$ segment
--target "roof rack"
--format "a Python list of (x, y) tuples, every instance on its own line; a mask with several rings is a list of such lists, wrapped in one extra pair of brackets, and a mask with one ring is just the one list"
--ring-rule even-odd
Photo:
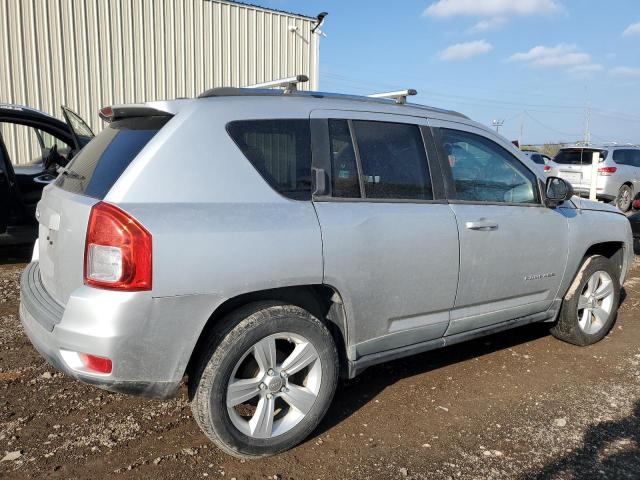
[(406, 104), (407, 96), (413, 96), (417, 95), (417, 90), (413, 89), (405, 89), (407, 90), (394, 91), (381, 93), (377, 93), (369, 95), (367, 97), (376, 98), (381, 98), (394, 99), (397, 104)]
[(245, 88), (254, 88), (258, 89), (263, 88), (284, 88), (284, 93), (292, 93), (297, 91), (299, 89), (297, 87), (299, 83), (304, 83), (309, 81), (308, 76), (304, 75), (294, 75), (296, 76), (288, 77), (284, 78), (266, 82), (256, 84), (244, 87)]

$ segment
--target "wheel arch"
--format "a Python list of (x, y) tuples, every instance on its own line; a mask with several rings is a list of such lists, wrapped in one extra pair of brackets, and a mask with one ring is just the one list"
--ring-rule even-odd
[(195, 372), (197, 365), (196, 363), (204, 348), (204, 343), (212, 330), (224, 326), (225, 318), (234, 311), (248, 304), (259, 302), (280, 302), (295, 305), (310, 312), (327, 326), (335, 342), (339, 357), (340, 376), (346, 375), (347, 369), (347, 342), (348, 336), (346, 316), (341, 295), (334, 287), (323, 284), (282, 287), (244, 293), (227, 299), (214, 310), (208, 319), (199, 335), (188, 361), (185, 373), (188, 377)]

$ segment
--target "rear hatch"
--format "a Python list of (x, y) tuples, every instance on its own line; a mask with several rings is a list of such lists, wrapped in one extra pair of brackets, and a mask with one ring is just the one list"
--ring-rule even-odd
[(558, 176), (568, 181), (575, 187), (590, 188), (593, 153), (599, 153), (599, 162), (602, 163), (606, 159), (607, 151), (605, 150), (590, 148), (566, 148), (560, 150), (553, 160), (557, 164)]
[(55, 182), (44, 190), (42, 198), (38, 205), (40, 274), (45, 288), (58, 303), (65, 305), (72, 292), (83, 284), (85, 239), (91, 207), (103, 199), (127, 167), (144, 147), (167, 122), (171, 118), (170, 114), (120, 118), (108, 124), (105, 129), (89, 142), (61, 173)]

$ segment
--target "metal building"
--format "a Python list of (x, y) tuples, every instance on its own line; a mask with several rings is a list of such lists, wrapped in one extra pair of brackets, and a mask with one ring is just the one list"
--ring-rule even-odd
[[(225, 0), (0, 0), (0, 103), (13, 103), (31, 106), (61, 118), (60, 106), (64, 105), (77, 112), (96, 132), (102, 128), (96, 110), (105, 105), (181, 97), (192, 97), (209, 88), (221, 86), (242, 86), (304, 73), (311, 79), (303, 88), (318, 89), (319, 35), (311, 32), (316, 22), (316, 18)], [(33, 134), (25, 127), (5, 127), (0, 129), (14, 163), (23, 163), (40, 154)]]

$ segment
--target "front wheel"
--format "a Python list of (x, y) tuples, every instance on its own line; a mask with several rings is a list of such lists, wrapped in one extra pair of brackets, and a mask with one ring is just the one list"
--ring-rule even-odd
[(272, 455), (293, 447), (305, 439), (316, 427), (328, 409), (336, 388), (338, 372), (338, 356), (332, 337), (325, 325), (306, 311), (296, 306), (260, 303), (248, 306), (234, 313), (223, 323), (231, 328), (212, 337), (201, 358), (200, 371), (194, 378), (195, 392), (192, 402), (194, 417), (207, 436), (224, 451), (238, 457), (258, 457)]
[(633, 192), (630, 186), (625, 184), (620, 188), (619, 193), (616, 199), (616, 204), (622, 212), (627, 212), (630, 208), (632, 204), (633, 200)]
[(620, 287), (616, 272), (610, 260), (600, 255), (594, 255), (585, 260), (564, 299), (557, 323), (552, 327), (551, 332), (555, 337), (573, 344), (583, 346), (595, 343), (602, 339), (610, 330), (615, 322), (620, 296)]

